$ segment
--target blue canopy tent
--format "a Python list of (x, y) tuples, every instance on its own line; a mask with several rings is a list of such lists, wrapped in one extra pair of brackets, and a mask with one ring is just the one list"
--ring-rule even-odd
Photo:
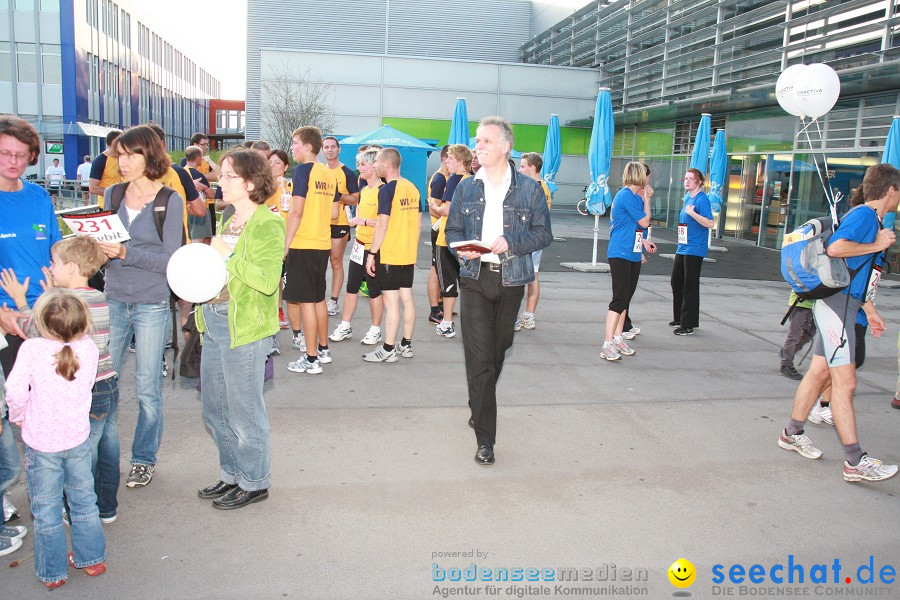
[(361, 145), (376, 145), (395, 148), (400, 152), (402, 162), (401, 169), (401, 176), (411, 181), (420, 190), (420, 201), (422, 210), (426, 210), (427, 200), (426, 179), (427, 159), (430, 153), (439, 150), (433, 146), (388, 125), (385, 125), (374, 130), (350, 136), (340, 140), (341, 147), (339, 159), (346, 165), (355, 167), (356, 163), (355, 157)]
[[(900, 169), (900, 116), (895, 116), (892, 121), (887, 137), (885, 147), (881, 161), (883, 163), (888, 163), (896, 168)], [(893, 230), (896, 218), (896, 212), (891, 212), (886, 214), (883, 221), (883, 225), (885, 229)]]
[(541, 172), (542, 177), (547, 184), (552, 194), (556, 192), (558, 187), (555, 182), (555, 178), (561, 163), (561, 157), (560, 130), (559, 119), (556, 114), (551, 114), (550, 120), (545, 140), (544, 152), (542, 157), (543, 165)]

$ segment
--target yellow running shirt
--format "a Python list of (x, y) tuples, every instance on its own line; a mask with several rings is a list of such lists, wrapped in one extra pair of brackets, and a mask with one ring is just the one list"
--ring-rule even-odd
[(292, 178), (292, 196), (305, 198), (304, 210), (300, 224), (290, 245), (291, 249), (331, 250), (331, 215), (333, 203), (339, 201), (336, 180), (331, 170), (321, 163), (313, 161), (297, 165), (294, 170)]
[(378, 207), (378, 215), (389, 215), (390, 217), (385, 239), (379, 250), (381, 264), (401, 266), (416, 264), (420, 221), (420, 192), (409, 180), (402, 178), (384, 184), (379, 190)]
[[(359, 189), (358, 179), (355, 173), (346, 166), (342, 164), (339, 168), (329, 169), (335, 177), (337, 184), (338, 193), (342, 195), (358, 193)], [(330, 225), (338, 225), (349, 226), (349, 222), (342, 203), (337, 219), (331, 220)]]
[(360, 193), (360, 201), (358, 207), (358, 218), (367, 220), (373, 224), (373, 225), (358, 225), (356, 228), (356, 240), (365, 245), (366, 250), (370, 249), (374, 231), (374, 222), (377, 220), (378, 210), (378, 201), (379, 189), (383, 184), (380, 181), (376, 187), (365, 186)]

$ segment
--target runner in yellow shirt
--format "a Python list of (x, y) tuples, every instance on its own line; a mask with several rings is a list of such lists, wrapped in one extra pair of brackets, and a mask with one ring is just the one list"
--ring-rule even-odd
[[(384, 345), (362, 357), (366, 362), (396, 362), (400, 356), (410, 359), (413, 355), (411, 341), (415, 323), (415, 308), (412, 293), (412, 288), (421, 222), (419, 190), (409, 181), (400, 176), (401, 157), (397, 149), (387, 148), (378, 152), (375, 163), (376, 174), (387, 181), (379, 190), (377, 223), (374, 232), (369, 255), (366, 261), (366, 272), (378, 279), (384, 297), (385, 313)], [(403, 308), (403, 338), (395, 349), (400, 326), (400, 306), (402, 302)]]
[(331, 221), (331, 249), (330, 260), (332, 269), (331, 296), (326, 303), (328, 315), (336, 315), (338, 310), (338, 298), (344, 279), (343, 259), (350, 236), (350, 225), (345, 207), (359, 204), (360, 194), (357, 175), (339, 161), (340, 144), (336, 138), (329, 136), (323, 139), (322, 153), (326, 159), (328, 168), (332, 170), (337, 182), (341, 205), (337, 218)]

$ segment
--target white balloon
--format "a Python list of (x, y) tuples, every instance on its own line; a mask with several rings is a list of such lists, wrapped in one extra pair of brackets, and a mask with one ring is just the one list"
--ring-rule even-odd
[(836, 72), (828, 65), (818, 63), (809, 65), (796, 79), (793, 89), (794, 100), (802, 114), (815, 119), (829, 112), (836, 102), (840, 94), (840, 80)]
[(213, 298), (220, 292), (227, 282), (227, 272), (223, 257), (215, 250), (208, 245), (201, 243), (192, 243), (181, 247), (172, 255), (167, 266), (167, 279), (170, 287), (177, 297), (189, 302), (196, 303), (205, 302)]
[(787, 112), (795, 116), (804, 116), (801, 112), (799, 107), (795, 102), (793, 90), (800, 74), (806, 70), (807, 66), (802, 64), (797, 64), (789, 67), (781, 73), (776, 83), (776, 98), (782, 108)]

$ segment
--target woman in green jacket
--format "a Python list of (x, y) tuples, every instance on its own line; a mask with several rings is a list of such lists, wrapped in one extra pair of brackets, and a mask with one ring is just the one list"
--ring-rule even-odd
[(210, 245), (226, 259), (227, 283), (217, 297), (202, 305), (197, 315), (198, 329), (204, 333), (201, 367), (203, 417), (206, 428), (218, 447), (221, 471), (218, 482), (200, 490), (198, 494), (201, 499), (213, 499), (213, 507), (220, 509), (236, 509), (268, 498), (271, 458), (268, 421), (263, 394), (264, 368), (272, 337), (279, 329), (278, 314), (278, 287), (281, 273), (285, 233), (284, 221), (263, 206), (276, 189), (268, 162), (252, 150), (238, 150), (227, 155), (222, 161), (219, 181), (225, 202), (235, 208), (234, 215), (226, 221)]

